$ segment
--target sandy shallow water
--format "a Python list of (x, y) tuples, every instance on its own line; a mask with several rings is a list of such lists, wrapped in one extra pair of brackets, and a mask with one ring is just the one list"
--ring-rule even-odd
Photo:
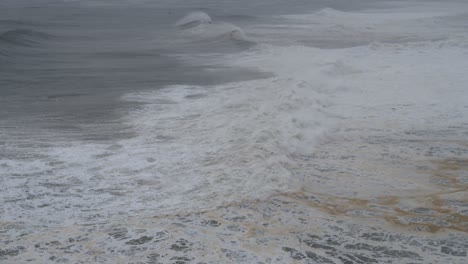
[[(109, 221), (88, 225), (75, 225), (46, 230), (26, 231), (20, 223), (2, 223), (2, 246), (0, 254), (3, 263), (353, 263), (466, 263), (468, 243), (468, 213), (466, 172), (468, 168), (468, 143), (463, 137), (466, 133), (460, 133), (460, 128), (426, 131), (423, 136), (416, 130), (406, 130), (392, 136), (376, 127), (374, 132), (366, 131), (356, 123), (343, 130), (336, 130), (323, 140), (315, 153), (314, 162), (307, 168), (322, 176), (315, 179), (315, 185), (327, 186), (327, 179), (342, 177), (351, 193), (336, 194), (304, 189), (300, 192), (276, 195), (262, 201), (247, 201), (200, 213), (136, 218), (129, 217), (126, 221)], [(362, 183), (361, 178), (381, 177), (387, 174), (396, 174), (402, 176), (397, 181), (411, 181), (410, 174), (427, 175), (426, 189), (397, 191), (393, 194), (383, 193), (368, 197), (362, 197), (356, 191)], [(372, 163), (361, 159), (373, 152), (382, 154), (373, 157)], [(353, 154), (343, 155), (344, 149)], [(405, 144), (400, 143), (403, 135)]]

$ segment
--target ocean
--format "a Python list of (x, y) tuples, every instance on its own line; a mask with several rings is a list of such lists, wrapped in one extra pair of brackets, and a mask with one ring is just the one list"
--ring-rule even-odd
[(468, 4), (464, 1), (316, 0), (197, 1), (139, 0), (1, 0), (0, 11), (0, 262), (9, 263), (450, 263), (466, 263), (468, 242), (468, 113)]

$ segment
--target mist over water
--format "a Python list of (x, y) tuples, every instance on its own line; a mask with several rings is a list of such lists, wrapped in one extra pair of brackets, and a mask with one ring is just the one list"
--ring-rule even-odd
[[(37, 240), (29, 235), (38, 232), (51, 239), (56, 231), (65, 228), (90, 236), (93, 231), (120, 240), (113, 226), (152, 225), (138, 220), (161, 216), (157, 227), (166, 225), (173, 215), (190, 214), (194, 217), (210, 210), (223, 221), (231, 221), (229, 206), (239, 206), (243, 221), (258, 221), (273, 212), (281, 218), (269, 227), (251, 228), (276, 236), (287, 223), (293, 223), (290, 236), (309, 229), (307, 218), (330, 236), (343, 238), (321, 246), (319, 256), (282, 247), (286, 255), (297, 260), (311, 259), (318, 263), (363, 263), (362, 255), (349, 252), (367, 250), (373, 252), (373, 261), (388, 261), (399, 255), (407, 263), (414, 261), (447, 261), (462, 263), (464, 240), (440, 237), (435, 254), (429, 248), (434, 243), (418, 236), (380, 241), (381, 247), (362, 246), (366, 227), (353, 228), (339, 221), (356, 224), (366, 221), (380, 223), (386, 232), (396, 227), (410, 228), (412, 232), (467, 232), (466, 220), (468, 101), (466, 89), (468, 62), (468, 6), (462, 1), (316, 1), (244, 1), (58, 0), (21, 1), (5, 0), (0, 3), (0, 198), (0, 231), (10, 240), (24, 232), (26, 244)], [(255, 263), (257, 253), (227, 253), (224, 243), (222, 253), (235, 263)], [(0, 259), (28, 251), (23, 248), (1, 251)], [(112, 249), (119, 242), (105, 240), (101, 244)], [(294, 244), (288, 236), (270, 240)], [(292, 209), (287, 205), (295, 202), (309, 207)], [(224, 232), (244, 233), (231, 225)], [(329, 230), (328, 222), (336, 220), (338, 228)], [(402, 253), (398, 247), (403, 244), (413, 251)], [(301, 236), (300, 244), (316, 245)], [(329, 255), (322, 250), (338, 245)], [(280, 257), (270, 263), (289, 263)], [(291, 199), (276, 207), (277, 199)], [(82, 231), (85, 226), (92, 227), (92, 231)], [(121, 239), (131, 239), (126, 232)], [(224, 216), (218, 210), (228, 210)]]

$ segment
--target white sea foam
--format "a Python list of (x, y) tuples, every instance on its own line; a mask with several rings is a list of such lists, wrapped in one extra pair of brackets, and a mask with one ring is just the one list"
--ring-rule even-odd
[[(466, 54), (466, 48), (455, 49), (451, 46), (440, 46), (436, 43), (402, 50), (400, 46), (374, 46), (339, 50), (323, 50), (305, 47), (277, 47), (264, 45), (229, 60), (234, 65), (260, 68), (277, 73), (274, 78), (208, 87), (188, 86), (171, 86), (162, 90), (128, 94), (122, 100), (142, 102), (144, 106), (124, 117), (123, 121), (132, 126), (139, 136), (112, 145), (74, 142), (42, 151), (43, 158), (30, 162), (1, 160), (2, 171), (11, 174), (37, 173), (37, 177), (25, 178), (19, 177), (2, 182), (2, 192), (7, 200), (24, 199), (33, 210), (20, 210), (11, 203), (3, 207), (5, 217), (16, 219), (20, 215), (32, 221), (50, 221), (48, 215), (63, 211), (53, 219), (59, 223), (71, 218), (79, 222), (95, 221), (93, 217), (96, 213), (109, 215), (138, 213), (142, 215), (206, 209), (245, 199), (263, 198), (279, 192), (295, 191), (303, 186), (303, 178), (308, 175), (296, 169), (304, 165), (297, 158), (313, 154), (315, 142), (334, 121), (334, 116), (346, 119), (369, 115), (378, 110), (380, 105), (399, 103), (420, 105), (414, 109), (442, 102), (452, 102), (440, 105), (428, 112), (450, 113), (463, 119), (467, 116), (459, 111), (468, 98), (462, 88), (467, 81), (464, 71), (468, 66), (462, 54)], [(370, 195), (375, 192), (383, 192), (408, 186), (407, 178), (373, 178), (378, 175), (369, 175), (366, 186), (352, 184), (360, 182), (350, 178), (347, 185), (339, 184), (334, 180), (315, 182), (307, 187), (313, 190), (342, 193), (359, 190), (361, 195)], [(417, 111), (401, 117), (410, 122), (430, 117), (424, 112)], [(394, 115), (390, 112), (381, 112), (382, 118)], [(29, 186), (29, 192), (21, 192), (25, 185)], [(438, 77), (432, 75), (437, 70)]]
[(420, 7), (408, 8), (405, 3), (403, 8), (382, 9), (382, 8), (362, 10), (357, 12), (348, 12), (327, 8), (307, 14), (284, 15), (280, 17), (287, 23), (263, 24), (254, 25), (249, 30), (249, 35), (256, 41), (274, 43), (278, 45), (296, 45), (300, 43), (323, 48), (337, 48), (367, 45), (372, 42), (403, 43), (416, 41), (437, 40), (452, 37), (457, 34), (465, 34), (466, 30), (459, 26), (454, 26), (453, 21), (466, 14), (465, 9), (457, 5), (435, 3), (427, 4), (424, 8)]
[[(285, 263), (293, 259), (340, 263), (346, 261), (390, 262), (466, 263), (466, 207), (468, 108), (468, 74), (468, 37), (464, 29), (446, 26), (456, 12), (444, 9), (445, 14), (415, 8), (368, 14), (327, 9), (290, 18), (284, 25), (243, 27), (260, 44), (245, 52), (213, 57), (212, 63), (255, 69), (272, 73), (272, 78), (208, 86), (174, 85), (162, 89), (128, 93), (120, 100), (140, 103), (118, 121), (133, 129), (135, 137), (111, 142), (58, 141), (45, 147), (38, 147), (34, 137), (21, 142), (0, 130), (0, 140), (8, 142), (1, 145), (0, 160), (0, 217), (7, 261), (18, 263), (24, 260), (43, 261), (92, 261), (110, 262), (151, 261), (168, 262), (183, 258), (208, 262), (260, 262)], [(223, 36), (230, 26), (204, 23), (178, 32), (192, 39)], [(320, 49), (297, 41), (300, 36), (344, 42), (365, 38), (363, 42), (337, 49)], [(258, 202), (211, 210), (218, 206), (244, 200), (261, 199), (280, 193), (303, 191)], [(146, 217), (194, 211), (199, 213), (182, 216)], [(183, 56), (188, 62), (198, 66), (197, 56)], [(6, 121), (0, 119), (0, 129), (9, 126)], [(25, 150), (26, 155), (14, 156), (20, 150)], [(186, 250), (174, 250), (181, 244)]]
[[(284, 46), (262, 45), (244, 53), (224, 56), (223, 61), (229, 65), (261, 69), (276, 74), (273, 78), (205, 87), (195, 86), (170, 86), (161, 90), (127, 94), (121, 100), (144, 103), (142, 107), (129, 113), (120, 120), (131, 126), (137, 135), (131, 139), (121, 140), (112, 145), (71, 142), (42, 150), (41, 156), (33, 162), (4, 159), (0, 161), (2, 172), (12, 177), (1, 177), (0, 191), (8, 202), (2, 209), (3, 220), (18, 220), (20, 216), (33, 222), (46, 223), (53, 221), (60, 224), (69, 219), (79, 222), (91, 222), (105, 219), (97, 215), (156, 215), (164, 213), (208, 209), (221, 205), (246, 199), (264, 198), (276, 193), (294, 191), (304, 187), (314, 191), (347, 194), (358, 191), (363, 196), (392, 192), (396, 189), (417, 186), (417, 181), (406, 177), (377, 177), (381, 174), (363, 175), (358, 179), (345, 176), (352, 170), (344, 171), (340, 177), (326, 180), (308, 175), (304, 161), (311, 158), (315, 143), (336, 120), (367, 119), (374, 117), (375, 124), (389, 120), (414, 124), (432, 119), (433, 113), (466, 123), (466, 91), (467, 48), (465, 35), (452, 35), (443, 40), (392, 44), (382, 41), (359, 47), (334, 50), (327, 50), (297, 45)], [(183, 31), (191, 33), (231, 32), (225, 24), (202, 24)], [(397, 115), (383, 105), (412, 104), (407, 113)], [(325, 9), (325, 15), (344, 18), (344, 13)], [(22, 174), (32, 173), (38, 176), (25, 179)], [(437, 29), (430, 37), (437, 37), (442, 30)], [(270, 35), (270, 39), (291, 37)], [(351, 35), (339, 35), (345, 40)], [(378, 27), (386, 34), (385, 27)], [(382, 174), (393, 176), (389, 171)], [(421, 111), (429, 106), (430, 111)], [(377, 155), (371, 151), (366, 155)]]
[[(35, 198), (28, 202), (37, 209), (21, 213), (45, 216), (30, 219), (46, 221), (48, 214), (61, 209), (64, 213), (54, 219), (59, 223), (71, 217), (79, 222), (93, 221), (93, 215), (98, 211), (109, 215), (126, 214), (138, 210), (142, 215), (207, 209), (233, 202), (249, 199), (265, 198), (276, 193), (294, 191), (301, 187), (300, 175), (295, 175), (296, 157), (312, 154), (317, 139), (327, 127), (330, 122), (326, 112), (327, 99), (320, 91), (326, 89), (325, 84), (314, 84), (307, 67), (290, 60), (281, 65), (283, 72), (274, 78), (207, 87), (189, 86), (171, 86), (161, 90), (126, 95), (123, 100), (144, 103), (143, 107), (130, 113), (121, 120), (132, 126), (138, 137), (120, 141), (114, 145), (85, 144), (80, 142), (72, 142), (67, 145), (54, 147), (42, 153), (46, 156), (36, 166), (40, 170), (52, 172), (46, 178), (36, 177), (27, 182), (34, 187), (27, 195)], [(268, 48), (260, 52), (252, 51), (239, 58), (238, 62), (250, 67), (271, 62), (275, 55)], [(46, 203), (45, 196), (52, 190), (67, 191), (54, 206), (41, 206)], [(24, 181), (9, 181), (4, 187), (14, 189), (20, 188)], [(6, 215), (14, 218), (18, 216), (13, 207), (8, 207)], [(306, 50), (311, 55), (318, 51), (313, 49)], [(11, 161), (2, 161), (4, 165), (10, 167)], [(295, 68), (304, 72), (287, 72)], [(301, 74), (308, 79), (296, 78)], [(312, 62), (308, 58), (301, 63)], [(83, 208), (93, 208), (89, 212)]]

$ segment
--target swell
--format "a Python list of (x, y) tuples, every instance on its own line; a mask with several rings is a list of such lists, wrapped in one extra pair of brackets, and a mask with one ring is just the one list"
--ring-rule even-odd
[(29, 22), (21, 20), (7, 19), (0, 19), (0, 25), (3, 26), (29, 26), (32, 24)]
[(42, 46), (47, 42), (55, 39), (55, 36), (44, 32), (30, 29), (18, 28), (20, 29), (13, 29), (5, 31), (0, 34), (0, 56), (9, 56), (16, 55), (25, 49), (29, 49), (38, 48)]
[(16, 46), (23, 46), (30, 47), (38, 45), (42, 42), (48, 40), (52, 39), (53, 37), (52, 35), (44, 32), (28, 29), (14, 29), (6, 31), (0, 34), (0, 41), (5, 44), (8, 44)]

